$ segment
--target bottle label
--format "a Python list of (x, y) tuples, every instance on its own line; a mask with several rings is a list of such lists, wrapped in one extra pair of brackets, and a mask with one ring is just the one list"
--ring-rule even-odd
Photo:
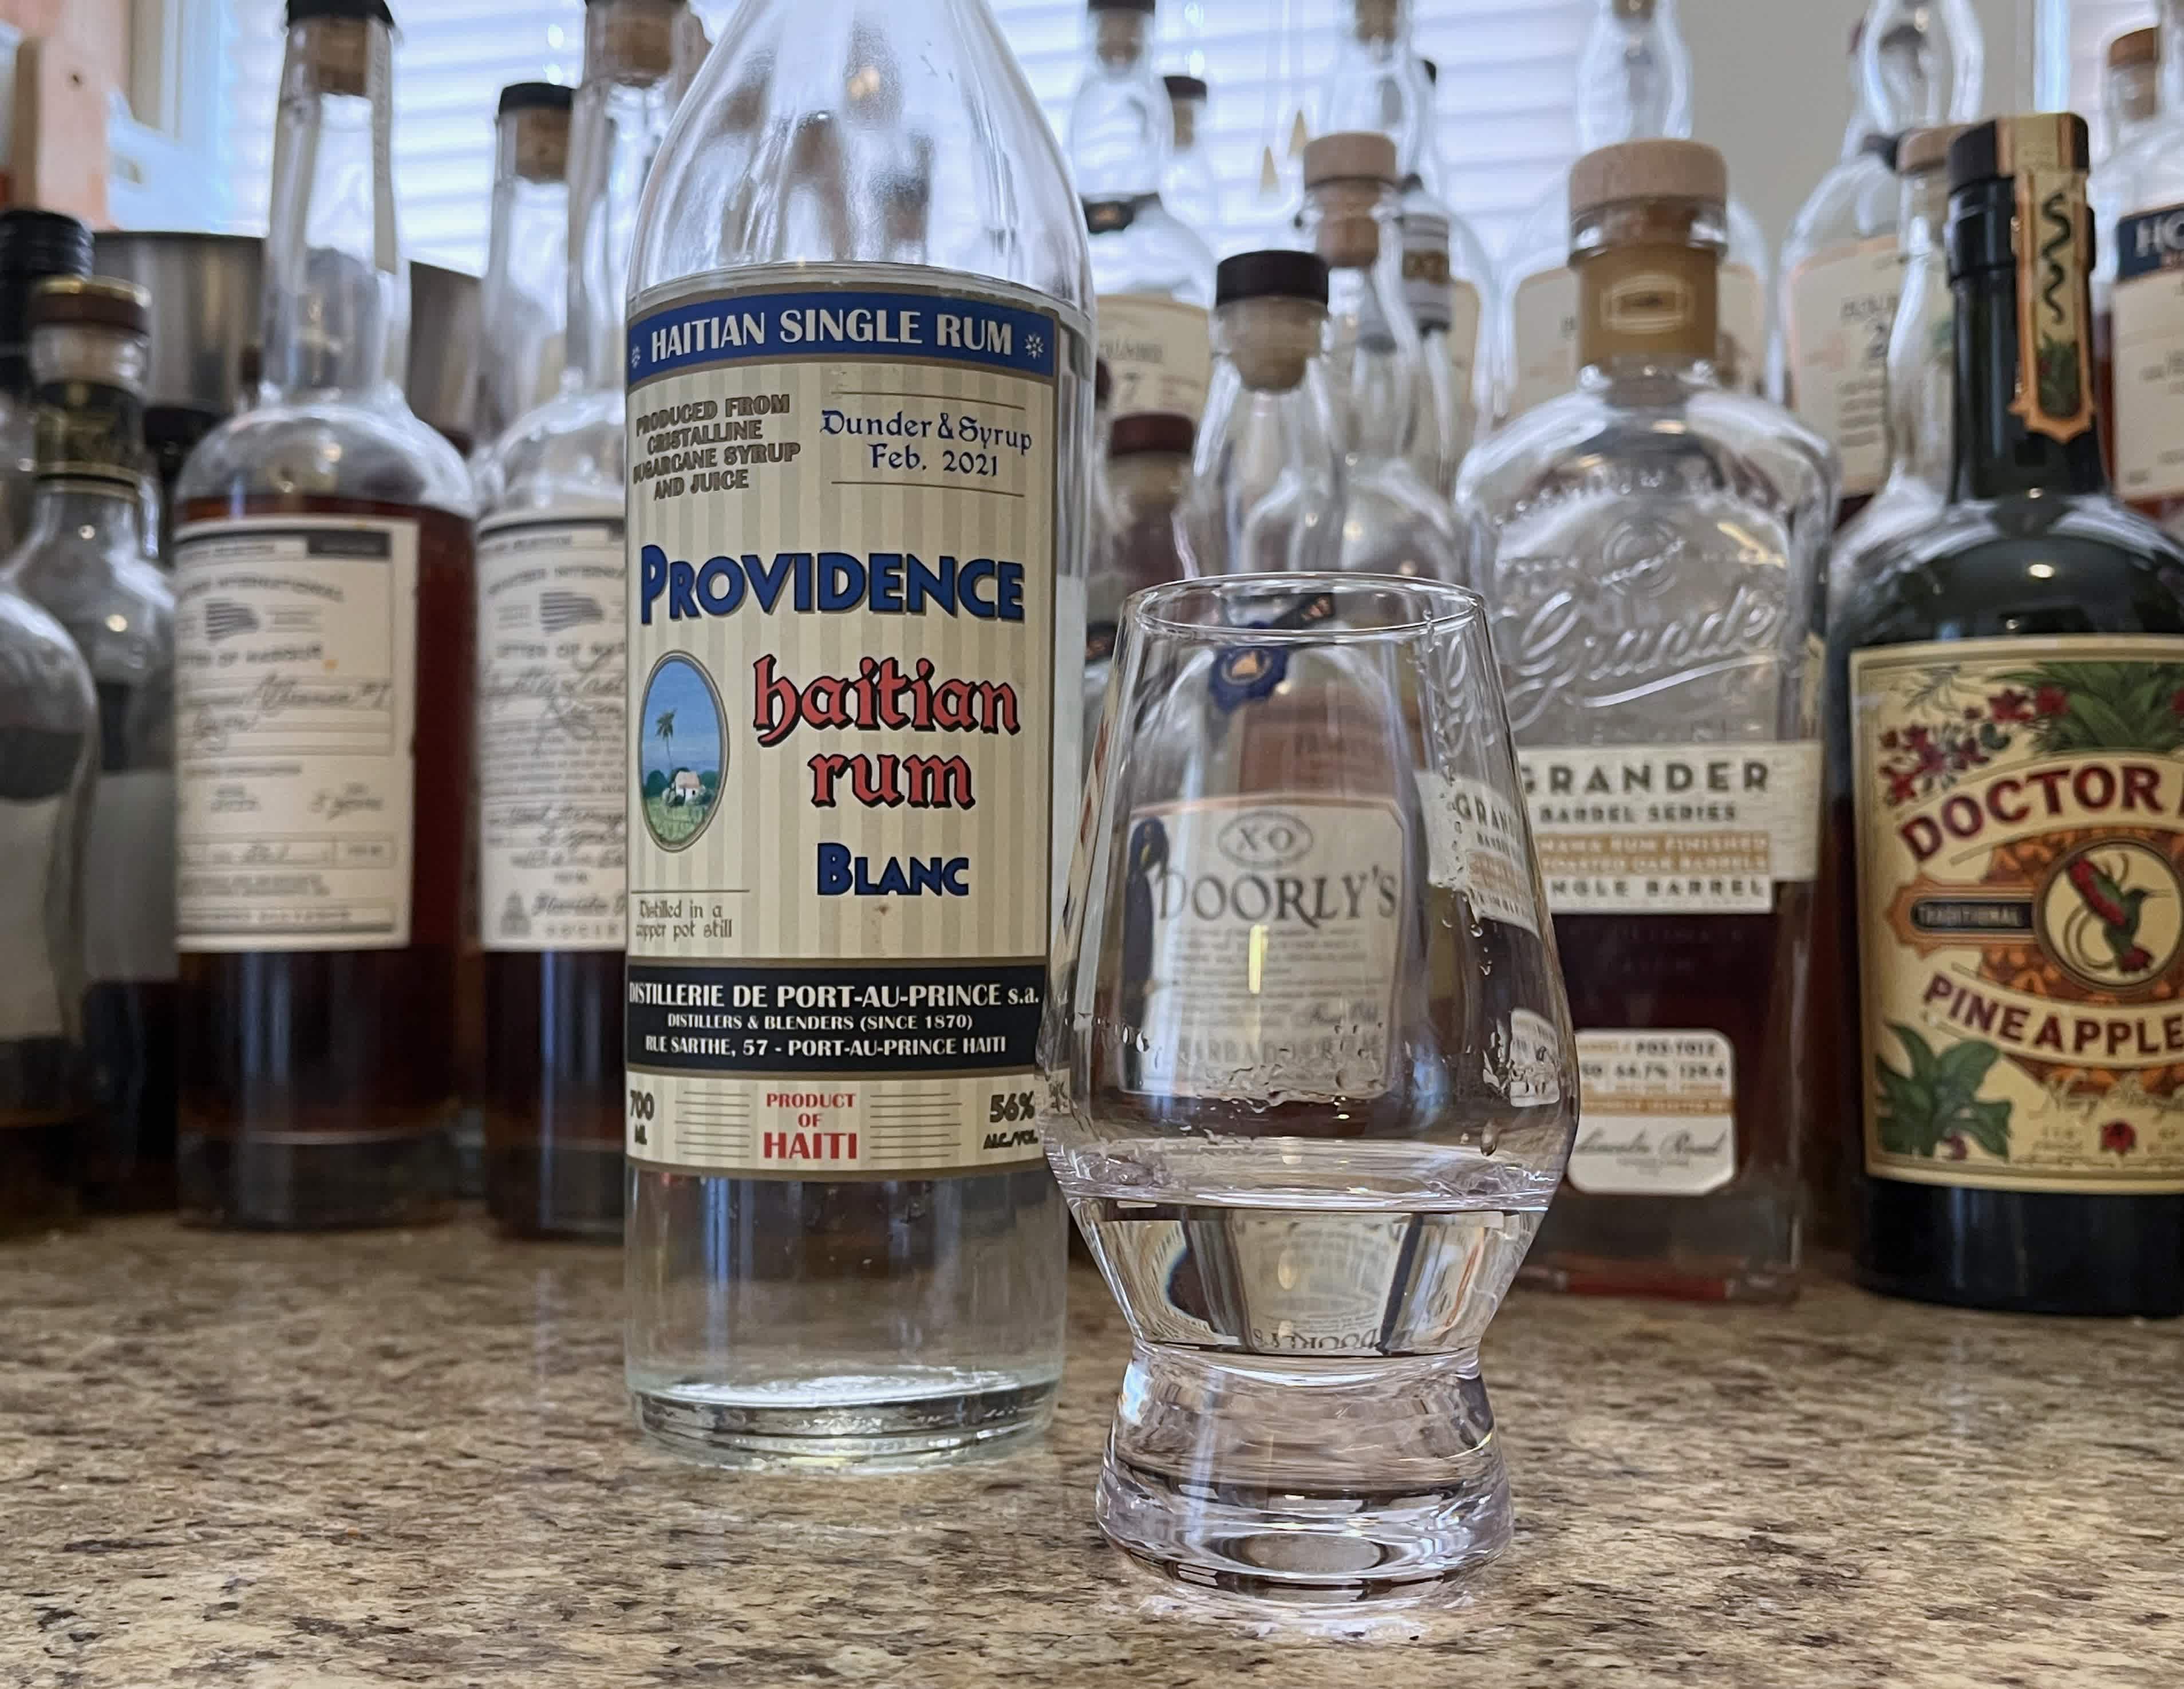
[(1901, 286), (1903, 261), (1897, 239), (1887, 237), (1830, 247), (1801, 265), (1791, 277), (1787, 341), (1792, 396), (1797, 411), (1809, 426), (1835, 444), (1841, 460), (1845, 496), (1868, 495), (1877, 489), (1887, 474), (1886, 371), (1888, 347)]
[(2119, 493), (2129, 501), (2154, 501), (2184, 496), (2184, 204), (2125, 217), (2115, 230), (2117, 276), (2113, 293), (2113, 371), (2116, 471)]
[(2184, 1192), (2184, 638), (2092, 635), (1922, 644), (1859, 650), (1851, 656), (1853, 802), (1857, 824), (1866, 1164), (1873, 1176), (1921, 1183), (2037, 1191)]
[(1188, 415), (1195, 422), (1201, 415), (1211, 378), (1210, 329), (1207, 311), (1196, 305), (1162, 296), (1122, 293), (1101, 295), (1096, 302), (1099, 354), (1107, 362), (1112, 382), (1110, 415), (1118, 416), (1141, 412), (1171, 412)]
[(1574, 1189), (1591, 1195), (1698, 1196), (1730, 1184), (1736, 1173), (1735, 1063), (1730, 1040), (1715, 1030), (1580, 1030), (1575, 1037), (1583, 1097), (1580, 1124), (1565, 1174)]
[(487, 950), (621, 950), (623, 945), (627, 799), (624, 772), (627, 755), (624, 525), (620, 520), (549, 513), (510, 517), (481, 526), (477, 555), (478, 759), (481, 941)]
[(463, 727), (415, 719), (419, 525), (414, 519), (281, 516), (192, 525), (177, 532), (176, 547), (177, 934), (182, 952), (403, 948), (410, 939), (415, 734)]
[(1038, 1159), (1033, 1084), (1050, 921), (1052, 782), (1072, 778), (1078, 726), (1057, 718), (1056, 641), (1084, 637), (1057, 598), (1058, 388), (1063, 321), (963, 276), (947, 287), (719, 285), (642, 309), (629, 327), (630, 779), (627, 1150), (638, 1161), (749, 1177), (894, 1178), (985, 1172)]
[(1525, 839), (1524, 815), (1513, 801), (1485, 781), (1423, 771), (1417, 776), (1428, 848), (1428, 869), (1430, 883), (1462, 894), (1478, 917), (1517, 926), (1537, 937), (1542, 928), (1531, 855)]
[(175, 836), (176, 783), (168, 769), (100, 772), (94, 788), (85, 867), (86, 973), (92, 983), (151, 983), (171, 981), (176, 978)]
[[(63, 950), (75, 940), (66, 916), (70, 905), (68, 882), (57, 872), (57, 857), (64, 847), (62, 828), (71, 817), (73, 794), (17, 800), (0, 796), (0, 954), (7, 958), (0, 971), (0, 1043), (67, 1035), (75, 1022), (71, 991), (63, 989)], [(78, 739), (70, 763), (57, 763), (55, 772), (64, 775), (81, 746)], [(49, 748), (55, 754), (68, 750), (57, 743)]]
[[(1508, 414), (1517, 415), (1575, 387), (1579, 366), (1580, 298), (1576, 273), (1566, 266), (1537, 273), (1518, 283), (1513, 299), (1514, 367)], [(1716, 276), (1717, 376), (1724, 387), (1757, 392), (1763, 371), (1767, 321), (1764, 291), (1756, 273), (1745, 265), (1722, 263)], [(1633, 289), (1618, 307), (1618, 319), (1607, 326), (1623, 333), (1642, 328), (1650, 338), (1659, 328), (1635, 321), (1631, 314), (1641, 309)], [(1658, 294), (1642, 307), (1648, 314), (1659, 308)], [(1686, 310), (1701, 303), (1694, 295), (1680, 308)]]
[(2066, 123), (2043, 118), (2003, 125), (2003, 149), (2013, 173), (2017, 205), (2016, 266), (2019, 323), (2016, 393), (2010, 409), (2029, 431), (2067, 443), (2094, 425), (2093, 362), (2088, 281), (2092, 267), (2092, 219), (2086, 200), (2086, 176), (2072, 167)]
[(1131, 817), (1123, 955), (1145, 960), (1123, 980), (1124, 1017), (1143, 1034), (1123, 1055), (1126, 1088), (1137, 1092), (1193, 1097), (1265, 1096), (1269, 1091), (1362, 1098), (1387, 1091), (1403, 911), (1405, 832), (1400, 811), (1384, 801), (1303, 794), (1191, 801), (1139, 809)]
[(1518, 759), (1549, 906), (1555, 914), (1763, 913), (1774, 909), (1775, 884), (1811, 881), (1817, 874), (1821, 750), (1817, 741), (1520, 748)]

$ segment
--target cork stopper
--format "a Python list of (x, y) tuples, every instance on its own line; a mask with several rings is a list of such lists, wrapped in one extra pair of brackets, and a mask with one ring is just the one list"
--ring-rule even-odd
[(1968, 125), (1946, 125), (1910, 131), (1899, 142), (1897, 154), (1897, 171), (1900, 176), (1913, 176), (1929, 173), (1946, 164), (1949, 147)]
[(1682, 199), (1722, 203), (1728, 198), (1726, 164), (1719, 151), (1702, 143), (1677, 139), (1650, 139), (1623, 142), (1582, 156), (1572, 168), (1569, 189), (1570, 210), (1574, 223), (1606, 206), (1645, 199)]
[(1269, 249), (1235, 254), (1222, 260), (1217, 269), (1217, 348), (1232, 360), (1246, 386), (1258, 391), (1288, 392), (1301, 382), (1311, 359), (1321, 350), (1328, 297), (1328, 266), (1312, 254), (1284, 249)]
[(543, 183), (566, 181), (573, 91), (562, 85), (538, 82), (512, 84), (502, 91), (498, 108), (499, 120), (513, 123), (516, 174), (524, 180)]
[(668, 75), (674, 70), (677, 42), (683, 21), (686, 0), (587, 0), (604, 11), (599, 38), (604, 64), (599, 68), (609, 74), (649, 79)]
[(1397, 153), (1394, 142), (1384, 134), (1366, 131), (1344, 131), (1316, 137), (1306, 145), (1303, 158), (1304, 184), (1308, 190), (1334, 181), (1354, 179), (1380, 182), (1393, 187), (1399, 180)]
[(1135, 413), (1116, 420), (1112, 430), (1109, 449), (1111, 458), (1152, 454), (1162, 454), (1189, 456), (1195, 444), (1195, 424), (1188, 415), (1166, 412)]
[(2160, 31), (2159, 28), (2150, 26), (2126, 31), (2115, 36), (2109, 42), (2106, 53), (2106, 63), (2112, 70), (2158, 64), (2160, 59)]
[(52, 277), (40, 283), (32, 295), (29, 315), (33, 328), (64, 326), (99, 327), (142, 336), (149, 333), (149, 293), (144, 287), (131, 282), (101, 276), (79, 277)]
[(1651, 22), (1656, 14), (1656, 0), (1613, 0), (1612, 9), (1614, 16), (1619, 20), (1640, 22)]
[(315, 25), (308, 38), (308, 64), (319, 89), (325, 93), (359, 98), (369, 96), (372, 53), (372, 23), (351, 17), (327, 15), (314, 19)]
[(1354, 0), (1352, 11), (1354, 36), (1358, 41), (1368, 42), (1390, 42), (1396, 39), (1399, 0)]

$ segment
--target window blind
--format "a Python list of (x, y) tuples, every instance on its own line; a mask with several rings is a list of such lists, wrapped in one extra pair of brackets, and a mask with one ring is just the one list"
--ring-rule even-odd
[[(405, 247), (415, 257), (475, 271), (482, 266), (492, 163), (491, 118), (499, 87), (520, 79), (576, 81), (582, 73), (582, 0), (397, 0), (395, 172)], [(1575, 153), (1574, 66), (1593, 8), (1589, 0), (1422, 0), (1414, 22), (1418, 50), (1437, 61), (1440, 141), (1451, 199), (1494, 250)], [(1159, 20), (1160, 69), (1201, 75), (1211, 85), (1206, 142), (1224, 189), (1223, 227), (1211, 233), (1222, 250), (1263, 237), (1281, 208), (1260, 191), (1263, 148), (1285, 159), (1300, 104), (1309, 125), (1317, 110), (1318, 80), (1332, 62), (1347, 7), (1328, 0), (1164, 0)], [(283, 47), (282, 0), (231, 0), (215, 19), (222, 32), (216, 171), (222, 227), (258, 232), (265, 226), (276, 99)], [(991, 0), (997, 17), (1057, 132), (1064, 121), (1083, 54), (1083, 0)], [(716, 37), (735, 0), (696, 0), (695, 7)]]

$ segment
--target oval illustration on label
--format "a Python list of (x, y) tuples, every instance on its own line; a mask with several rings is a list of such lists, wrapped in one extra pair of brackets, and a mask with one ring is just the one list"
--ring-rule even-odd
[(637, 773), (640, 805), (648, 831), (664, 850), (687, 850), (711, 821), (727, 758), (724, 708), (710, 677), (694, 659), (672, 653), (657, 661), (645, 683), (638, 726)]
[(1240, 867), (1260, 869), (1288, 867), (1309, 854), (1315, 842), (1312, 829), (1299, 817), (1277, 810), (1254, 810), (1237, 817), (1221, 829), (1218, 842), (1223, 854)]
[(2110, 839), (2090, 844), (2061, 860), (2036, 896), (2036, 926), (2044, 946), (2060, 967), (2081, 984), (2093, 990), (2128, 995), (2166, 976), (2184, 939), (2184, 885), (2176, 862), (2148, 844), (2131, 839)]

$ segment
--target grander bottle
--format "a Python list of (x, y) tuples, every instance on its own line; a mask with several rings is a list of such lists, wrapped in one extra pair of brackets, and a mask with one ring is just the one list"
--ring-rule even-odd
[(2073, 114), (1983, 123), (1952, 144), (1948, 254), (1956, 299), (1956, 432), (1950, 508), (1860, 585), (1830, 633), (1830, 787), (1835, 823), (1857, 866), (1845, 950), (1860, 962), (1864, 1194), (1859, 1274), (1875, 1289), (1926, 1299), (2038, 1313), (2184, 1313), (2184, 1028), (2176, 1008), (2184, 965), (2184, 550), (2113, 499), (2103, 465), (2093, 394), (2086, 126)]
[(1542, 405), (1473, 450), (1459, 486), (1502, 672), (1570, 995), (1585, 1113), (1565, 1181), (1524, 1270), (1536, 1280), (1573, 1290), (1646, 1290), (1701, 1298), (1783, 1296), (1794, 1290), (1799, 1216), (1794, 1024), (1805, 975), (1819, 833), (1818, 572), (1836, 499), (1832, 453), (1791, 416), (1763, 400), (1722, 389), (1715, 374), (1717, 273), (1725, 242), (1726, 171), (1719, 153), (1689, 141), (1657, 140), (1607, 148), (1579, 160), (1569, 187), (1584, 367), (1577, 390)]
[[(649, 177), (633, 256), (628, 339), (631, 798), (627, 998), (627, 1377), (646, 1432), (683, 1455), (725, 1463), (842, 1465), (937, 1461), (1029, 1433), (1048, 1419), (1061, 1363), (1064, 1218), (1034, 1125), (1035, 1046), (1049, 946), (1077, 815), (1094, 367), (1087, 236), (1057, 149), (983, 0), (900, 0), (877, 10), (833, 0), (750, 0), (712, 51)], [(884, 210), (905, 159), (933, 158), (915, 244), (891, 239)]]
[[(516, 1235), (620, 1237), (623, 1211), (621, 997), (629, 740), (626, 716), (624, 301), (638, 190), (688, 80), (684, 0), (598, 0), (588, 8), (584, 84), (577, 98), (569, 176), (574, 194), (566, 275), (567, 371), (560, 394), (521, 417), (479, 462), (478, 714), (481, 938), (485, 949), (487, 1200), (498, 1222)], [(675, 430), (659, 430), (648, 444), (673, 450)]]
[(179, 1050), (181, 1204), (189, 1218), (236, 1225), (301, 1228), (412, 1223), (442, 1212), (451, 1172), (446, 1133), (455, 1105), (454, 998), (471, 728), (473, 589), (471, 483), (460, 459), (404, 402), (410, 293), (390, 174), (392, 19), (382, 0), (290, 0), (265, 282), (263, 384), (258, 404), (200, 442), (182, 472), (176, 549), (178, 944), (182, 955)]
[(175, 849), (173, 594), (157, 560), (157, 532), (148, 532), (143, 485), (149, 471), (142, 426), (150, 320), (144, 290), (124, 282), (62, 278), (45, 282), (31, 298), (31, 358), (38, 407), (38, 464), (30, 532), (7, 563), (8, 582), (63, 623), (89, 666), (99, 702), (98, 753), (85, 867), (85, 1037), (94, 1106), (84, 1135), (81, 1178), (86, 1206), (110, 1211), (169, 1207), (175, 1202)]

